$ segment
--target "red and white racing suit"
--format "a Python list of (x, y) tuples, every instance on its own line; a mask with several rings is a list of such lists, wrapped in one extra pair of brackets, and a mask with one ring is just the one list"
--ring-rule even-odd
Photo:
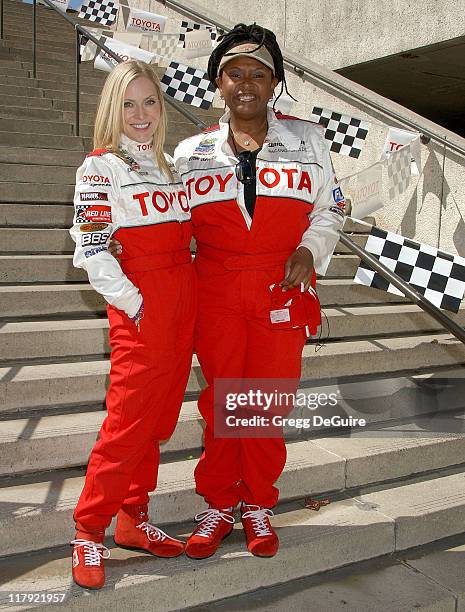
[[(91, 152), (77, 172), (74, 224), (70, 232), (76, 243), (74, 265), (86, 269), (91, 284), (108, 302), (111, 354), (110, 384), (106, 398), (107, 414), (89, 460), (85, 484), (74, 514), (78, 530), (92, 533), (104, 530), (123, 504), (144, 504), (148, 502), (148, 492), (156, 487), (159, 459), (159, 441), (170, 437), (176, 425), (191, 365), (196, 294), (195, 276), (189, 247), (192, 233), (188, 201), (179, 176), (175, 173), (174, 183), (169, 183), (154, 161), (151, 144), (136, 143), (123, 136), (121, 144), (125, 159), (103, 150)], [(120, 263), (106, 250), (111, 236), (122, 242), (123, 253)], [(140, 310), (143, 301), (145, 312), (138, 328), (132, 319)]]
[(305, 334), (304, 329), (286, 330), (271, 329), (270, 320), (271, 295), (269, 285), (284, 280), (284, 263), (297, 247), (305, 246), (313, 253), (315, 272), (324, 275), (338, 239), (338, 229), (342, 227), (344, 202), (321, 127), (306, 121), (276, 114), (270, 110), (268, 114), (269, 129), (262, 149), (257, 156), (257, 197), (252, 220), (245, 206), (243, 185), (236, 179), (235, 168), (238, 161), (228, 144), (229, 114), (222, 117), (219, 125), (180, 143), (175, 152), (175, 163), (184, 183), (190, 204), (197, 251), (195, 262), (199, 286), (195, 349), (208, 385), (199, 398), (199, 409), (206, 422), (205, 450), (195, 470), (197, 492), (212, 506), (218, 508), (232, 507), (240, 501), (266, 507), (275, 506), (279, 490), (273, 485), (285, 466), (286, 450), (283, 438), (214, 438), (213, 380), (224, 378), (293, 378), (298, 385)]

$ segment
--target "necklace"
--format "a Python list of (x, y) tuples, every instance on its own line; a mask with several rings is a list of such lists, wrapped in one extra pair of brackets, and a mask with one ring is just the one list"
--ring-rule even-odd
[(251, 143), (254, 139), (258, 144), (258, 140), (256, 140), (256, 138), (263, 130), (264, 127), (267, 132), (268, 126), (267, 120), (265, 120), (265, 121), (257, 132), (253, 135), (248, 137), (247, 140), (238, 137), (234, 132), (230, 123), (230, 130), (232, 135), (233, 141), (238, 141), (240, 145), (241, 144), (241, 140), (246, 147), (250, 146)]

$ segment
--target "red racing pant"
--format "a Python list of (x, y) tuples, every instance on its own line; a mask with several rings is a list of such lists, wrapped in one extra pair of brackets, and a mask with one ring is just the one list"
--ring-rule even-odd
[[(208, 386), (200, 395), (199, 409), (206, 423), (204, 442), (205, 449), (195, 470), (196, 491), (214, 508), (234, 507), (239, 501), (271, 508), (277, 503), (279, 491), (274, 485), (284, 468), (286, 457), (284, 438), (214, 438), (214, 380), (220, 378), (295, 378), (297, 387), (301, 372), (301, 357), (306, 338), (304, 330), (276, 330), (270, 328), (271, 293), (268, 286), (284, 278), (284, 263), (289, 253), (276, 266), (276, 257), (244, 256), (233, 257), (222, 263), (211, 258), (214, 250), (199, 246), (195, 262), (198, 279), (198, 310), (195, 337), (195, 349)], [(264, 262), (263, 269), (258, 264)]]
[[(144, 271), (130, 272), (123, 268), (132, 282), (140, 289), (144, 299), (144, 316), (140, 324), (140, 332), (124, 312), (113, 307), (108, 307), (111, 353), (110, 385), (106, 397), (107, 414), (89, 460), (84, 487), (74, 513), (77, 529), (88, 533), (101, 532), (106, 528), (123, 504), (146, 504), (149, 498), (148, 493), (156, 488), (159, 462), (159, 441), (170, 438), (176, 426), (191, 366), (193, 347), (193, 331), (196, 307), (196, 280), (189, 250), (184, 250), (182, 258), (167, 253), (144, 258)], [(168, 263), (172, 264), (162, 268), (146, 269)], [(180, 259), (187, 263), (174, 263)]]

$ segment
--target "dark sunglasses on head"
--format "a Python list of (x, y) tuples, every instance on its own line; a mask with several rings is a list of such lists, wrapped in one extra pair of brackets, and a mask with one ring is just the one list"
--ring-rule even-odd
[(253, 163), (254, 161), (250, 151), (244, 151), (238, 154), (238, 158), (239, 160), (235, 168), (236, 177), (240, 182), (244, 184), (248, 184), (252, 183), (255, 179), (255, 168)]

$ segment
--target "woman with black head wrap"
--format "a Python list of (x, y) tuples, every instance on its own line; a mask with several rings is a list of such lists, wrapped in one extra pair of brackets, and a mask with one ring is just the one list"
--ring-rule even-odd
[[(344, 199), (336, 178), (321, 126), (276, 112), (268, 106), (276, 87), (281, 84), (280, 93), (287, 91), (281, 51), (273, 32), (259, 26), (239, 24), (220, 39), (208, 62), (209, 79), (218, 87), (228, 109), (217, 125), (180, 143), (173, 155), (189, 199), (197, 248), (195, 262), (198, 278), (198, 310), (194, 346), (208, 386), (200, 394), (199, 409), (206, 423), (204, 441), (205, 449), (195, 471), (196, 489), (210, 507), (196, 516), (199, 524), (187, 543), (186, 554), (196, 559), (211, 556), (234, 526), (233, 508), (241, 501), (241, 517), (249, 551), (258, 556), (273, 556), (280, 544), (269, 519), (280, 493), (274, 485), (285, 465), (286, 448), (280, 427), (269, 428), (263, 420), (259, 428), (228, 427), (225, 392), (259, 390), (296, 391), (300, 376), (302, 351), (308, 334), (318, 324), (319, 308), (315, 314), (315, 273), (324, 274), (338, 239), (338, 230), (343, 224)], [(255, 403), (255, 408), (263, 417), (271, 413)]]
[(296, 390), (300, 376), (302, 352), (311, 321), (294, 320), (295, 312), (288, 299), (300, 304), (297, 294), (304, 291), (308, 298), (316, 273), (324, 274), (338, 239), (338, 229), (342, 226), (344, 202), (333, 168), (321, 125), (275, 113), (268, 105), (278, 84), (287, 91), (281, 51), (273, 32), (257, 25), (239, 24), (220, 39), (209, 60), (208, 73), (210, 80), (218, 87), (228, 109), (218, 125), (182, 142), (175, 151), (175, 161), (187, 191), (197, 243), (196, 266), (199, 283), (199, 305), (195, 341), (196, 352), (208, 385), (201, 393), (198, 406), (206, 423), (204, 452), (195, 470), (196, 490), (210, 506), (195, 518), (200, 522), (187, 544), (186, 553), (195, 559), (211, 556), (233, 528), (235, 506), (241, 502), (241, 517), (249, 551), (258, 556), (271, 556), (277, 553), (279, 541), (269, 519), (278, 500), (278, 490), (274, 485), (285, 465), (286, 449), (283, 436), (271, 437), (266, 428), (255, 432), (255, 437), (244, 437), (244, 429), (234, 437), (220, 437), (225, 434), (213, 429), (224, 406), (216, 393), (216, 422), (214, 412), (214, 385), (224, 379), (268, 379), (279, 389), (279, 379), (292, 379)]

